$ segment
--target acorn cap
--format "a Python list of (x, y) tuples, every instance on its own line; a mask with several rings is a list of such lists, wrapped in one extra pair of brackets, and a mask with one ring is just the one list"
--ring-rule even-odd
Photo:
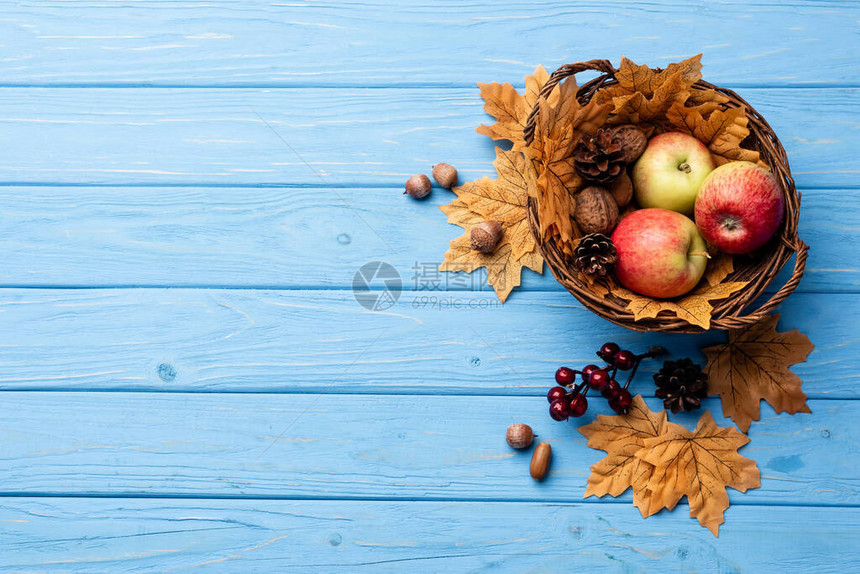
[(458, 178), (458, 174), (456, 169), (448, 163), (440, 163), (433, 166), (432, 173), (434, 179), (442, 188), (451, 188), (457, 185)]
[(416, 174), (408, 179), (405, 185), (405, 191), (404, 193), (415, 199), (422, 199), (429, 195), (431, 191), (432, 185), (429, 178), (423, 174)]
[(473, 250), (488, 254), (493, 252), (497, 246), (503, 233), (501, 225), (496, 221), (486, 221), (473, 227), (470, 233), (471, 247)]

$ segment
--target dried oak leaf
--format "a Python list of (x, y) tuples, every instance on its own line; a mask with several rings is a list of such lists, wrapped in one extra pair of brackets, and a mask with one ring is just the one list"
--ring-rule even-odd
[[(458, 198), (439, 208), (448, 215), (448, 222), (464, 228), (466, 233), (452, 241), (439, 270), (472, 272), (481, 267), (486, 268), (489, 281), (500, 300), (504, 301), (513, 289), (521, 283), (521, 267), (527, 267), (537, 272), (542, 273), (543, 262), (528, 223), (526, 205), (529, 187), (535, 186), (535, 176), (532, 166), (520, 153), (496, 148), (496, 158), (494, 164), (499, 177), (495, 181), (485, 177), (452, 189)], [(472, 250), (470, 236), (472, 227), (488, 220), (495, 220), (501, 224), (504, 231), (501, 241), (493, 253), (486, 254)]]
[(644, 445), (645, 439), (656, 437), (661, 435), (667, 422), (667, 415), (665, 410), (655, 413), (650, 410), (641, 396), (637, 395), (633, 400), (629, 413), (624, 416), (598, 415), (596, 422), (580, 427), (579, 431), (588, 439), (587, 445), (592, 448), (607, 451), (607, 456), (592, 466), (584, 498), (591, 496), (601, 497), (607, 494), (616, 498), (632, 486), (634, 503), (645, 514), (645, 509), (650, 507), (650, 492), (646, 487), (654, 468), (651, 464), (634, 456)]
[(575, 209), (573, 194), (584, 183), (574, 169), (572, 153), (575, 146), (583, 134), (592, 134), (605, 123), (611, 108), (610, 104), (599, 104), (594, 100), (583, 106), (576, 99), (578, 88), (573, 77), (569, 77), (554, 90), (549, 99), (543, 98), (538, 99), (538, 111), (534, 140), (523, 152), (531, 160), (538, 174), (536, 192), (542, 237), (555, 238), (566, 253), (572, 253), (572, 241), (578, 236), (571, 217)]
[(618, 72), (614, 75), (617, 82), (598, 90), (594, 99), (602, 104), (611, 103), (613, 108), (611, 123), (616, 124), (630, 123), (635, 124), (645, 124), (649, 135), (652, 127), (664, 124), (667, 112), (676, 103), (683, 105), (691, 94), (693, 84), (701, 78), (701, 54), (680, 62), (669, 64), (666, 69), (657, 71), (644, 65), (638, 65), (626, 58), (622, 58)]
[(634, 314), (634, 321), (655, 317), (662, 312), (671, 312), (678, 318), (707, 330), (710, 326), (710, 321), (713, 310), (712, 301), (723, 299), (746, 286), (749, 282), (723, 282), (724, 278), (732, 271), (731, 256), (723, 254), (709, 264), (704, 278), (692, 292), (675, 300), (660, 300), (637, 294), (620, 286), (611, 286), (611, 294), (629, 302), (626, 309)]
[(708, 360), (705, 370), (710, 377), (709, 386), (710, 393), (721, 397), (724, 416), (732, 418), (742, 431), (747, 432), (752, 421), (760, 420), (760, 400), (764, 399), (779, 413), (811, 412), (806, 402), (806, 396), (801, 389), (801, 380), (789, 370), (790, 365), (805, 361), (814, 347), (807, 336), (796, 330), (781, 333), (776, 331), (780, 315), (771, 315), (754, 325), (729, 332), (727, 344), (704, 348), (703, 352)]
[(525, 95), (520, 95), (510, 83), (500, 84), (496, 82), (490, 83), (478, 83), (482, 97), (485, 101), (484, 110), (498, 120), (493, 125), (480, 125), (475, 131), (496, 140), (507, 140), (513, 142), (513, 151), (519, 151), (525, 147), (523, 132), (527, 118), (536, 103), (540, 90), (549, 78), (549, 74), (542, 66), (538, 66), (533, 75), (525, 77)]
[(699, 523), (718, 537), (719, 527), (724, 521), (723, 513), (730, 506), (726, 488), (730, 487), (743, 492), (760, 486), (760, 475), (756, 462), (738, 454), (737, 450), (749, 442), (748, 438), (732, 427), (718, 427), (709, 411), (705, 412), (700, 419), (696, 430), (691, 432), (678, 424), (667, 422), (662, 433), (658, 436), (644, 439), (644, 446), (634, 456), (654, 466), (646, 487), (650, 492), (651, 506), (642, 514), (647, 517), (663, 508), (673, 509), (679, 500), (686, 495), (690, 506), (690, 516), (698, 518)]
[(721, 165), (733, 161), (749, 161), (755, 163), (759, 162), (759, 152), (740, 147), (741, 142), (749, 135), (748, 122), (744, 108), (716, 109), (705, 117), (699, 107), (688, 107), (679, 103), (674, 103), (666, 113), (666, 117), (677, 130), (693, 135), (708, 147), (717, 164)]

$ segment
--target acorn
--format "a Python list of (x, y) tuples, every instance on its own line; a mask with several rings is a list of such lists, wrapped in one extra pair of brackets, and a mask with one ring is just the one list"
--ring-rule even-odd
[(521, 449), (526, 448), (532, 444), (534, 436), (532, 429), (527, 425), (520, 423), (516, 423), (509, 426), (506, 432), (506, 441), (509, 446), (515, 449)]
[(404, 193), (415, 199), (422, 199), (426, 197), (430, 194), (432, 185), (430, 180), (425, 174), (416, 174), (408, 179), (405, 185), (405, 191)]
[(458, 174), (456, 169), (448, 163), (440, 163), (432, 166), (432, 174), (434, 179), (441, 187), (450, 189), (456, 185), (458, 180)]
[(489, 254), (493, 252), (501, 239), (503, 232), (501, 225), (496, 221), (491, 220), (479, 224), (472, 228), (470, 233), (471, 243), (471, 249), (487, 254)]
[(543, 480), (547, 474), (550, 466), (552, 455), (551, 448), (548, 443), (543, 442), (539, 444), (534, 451), (530, 465), (530, 474), (533, 479), (537, 481)]

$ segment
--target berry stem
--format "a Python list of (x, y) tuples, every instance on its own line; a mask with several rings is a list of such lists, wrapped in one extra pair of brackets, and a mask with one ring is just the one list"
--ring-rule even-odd
[[(569, 389), (575, 392), (578, 392), (579, 388), (583, 385), (576, 385), (575, 383), (571, 383), (567, 385), (565, 385), (565, 388)], [(575, 375), (579, 375), (583, 374), (582, 371), (571, 369), (571, 370), (574, 374)]]
[(656, 346), (649, 348), (648, 352), (636, 356), (636, 362), (623, 388), (627, 389), (632, 381), (643, 359), (655, 357), (665, 353), (665, 349), (663, 347)]
[(650, 347), (648, 352), (642, 354), (636, 355), (637, 360), (641, 360), (647, 358), (651, 358), (659, 356), (666, 353), (665, 347), (657, 346)]
[(633, 379), (641, 363), (641, 358), (637, 357), (638, 359), (635, 364), (623, 388), (626, 390), (629, 386)]

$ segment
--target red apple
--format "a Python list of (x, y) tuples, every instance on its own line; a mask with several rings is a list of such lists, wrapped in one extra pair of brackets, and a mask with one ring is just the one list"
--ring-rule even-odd
[(777, 182), (769, 171), (751, 162), (732, 162), (723, 165), (712, 171), (702, 184), (695, 205), (695, 217), (698, 228), (707, 241), (721, 250), (731, 254), (749, 253), (763, 246), (778, 230), (783, 220), (785, 205), (783, 195)]
[(704, 273), (708, 260), (706, 245), (692, 220), (678, 212), (657, 208), (635, 210), (620, 221), (611, 237), (617, 251), (616, 276), (624, 286), (640, 294), (658, 298), (672, 298), (686, 293), (696, 286)]
[(693, 136), (678, 132), (667, 132), (659, 135), (649, 140), (647, 147), (634, 166), (632, 176), (637, 203), (644, 208), (660, 208), (672, 210), (691, 216), (700, 186), (706, 177), (715, 168), (709, 149), (701, 142)]

